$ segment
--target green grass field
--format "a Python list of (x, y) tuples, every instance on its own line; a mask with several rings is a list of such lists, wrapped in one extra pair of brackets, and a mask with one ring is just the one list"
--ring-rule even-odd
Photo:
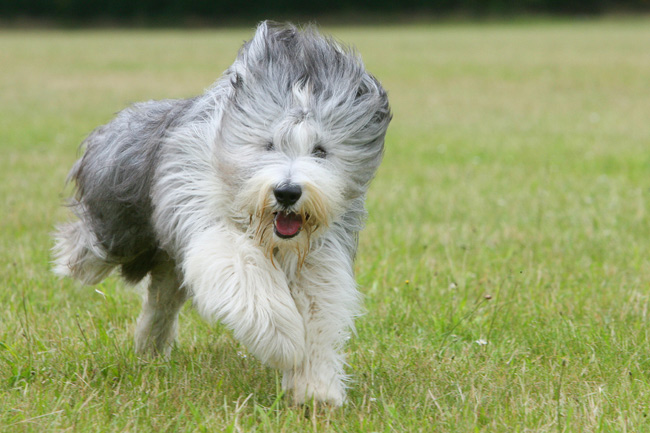
[(169, 363), (139, 361), (133, 352), (132, 333), (140, 305), (139, 293), (113, 277), (93, 289), (58, 279), (49, 272), (50, 231), (66, 218), (64, 180), (84, 135), (132, 101), (197, 95), (231, 63), (241, 42), (251, 36), (252, 29), (207, 31), (0, 31), (0, 430), (12, 432), (332, 431), (515, 432), (650, 432), (650, 221), (650, 19), (422, 25), (325, 29), (359, 48), (368, 67), (389, 90), (394, 113), (384, 161), (368, 197), (369, 218), (356, 264), (358, 284), (366, 297), (367, 314), (358, 320), (358, 336), (349, 343), (349, 371), (355, 378), (344, 409), (294, 408), (281, 398), (277, 373), (260, 365), (223, 328), (205, 324), (188, 304), (182, 313), (179, 343)]

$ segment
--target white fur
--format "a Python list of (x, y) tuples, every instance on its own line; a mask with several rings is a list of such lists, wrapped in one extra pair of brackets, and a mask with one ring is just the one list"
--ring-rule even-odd
[(219, 320), (233, 330), (235, 337), (241, 341), (262, 361), (275, 368), (290, 369), (301, 364), (304, 357), (304, 327), (288, 288), (285, 274), (273, 266), (261, 249), (246, 236), (222, 227), (214, 227), (193, 238), (182, 265), (187, 286), (192, 287), (194, 302), (199, 312), (207, 318)]
[(53, 271), (56, 275), (77, 278), (84, 284), (92, 285), (101, 282), (114, 269), (115, 265), (108, 261), (105, 251), (99, 247), (95, 234), (88, 227), (80, 221), (59, 226), (55, 238), (56, 242), (52, 253), (61, 259), (55, 261)]
[(295, 403), (302, 403), (313, 398), (318, 401), (324, 401), (334, 405), (341, 405), (344, 401), (347, 376), (344, 372), (345, 356), (341, 350), (354, 327), (353, 319), (360, 311), (360, 295), (357, 291), (351, 264), (341, 245), (330, 243), (323, 246), (310, 254), (301, 271), (290, 285), (296, 305), (303, 319), (306, 332), (305, 351), (306, 355), (305, 362), (296, 368), (285, 371), (282, 384), (285, 389), (292, 389)]

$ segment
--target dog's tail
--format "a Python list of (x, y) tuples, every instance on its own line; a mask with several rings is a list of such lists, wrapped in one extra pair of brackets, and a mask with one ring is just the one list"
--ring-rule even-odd
[(81, 221), (77, 221), (59, 226), (54, 234), (55, 244), (52, 250), (53, 254), (53, 272), (61, 276), (68, 276), (79, 280), (84, 284), (91, 285), (96, 284), (103, 280), (118, 265), (109, 259), (106, 251), (100, 246), (94, 233)]

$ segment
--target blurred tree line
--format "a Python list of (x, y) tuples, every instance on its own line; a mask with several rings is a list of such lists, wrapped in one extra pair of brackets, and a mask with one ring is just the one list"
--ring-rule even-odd
[(230, 17), (253, 18), (280, 16), (297, 16), (331, 14), (346, 14), (370, 12), (377, 14), (408, 13), (487, 15), (505, 15), (534, 13), (551, 14), (598, 14), (612, 12), (650, 11), (650, 0), (313, 0), (309, 1), (289, 0), (248, 0), (244, 3), (230, 0), (0, 0), (0, 18), (8, 19), (18, 17), (72, 20), (97, 19), (136, 19), (147, 20), (166, 19), (171, 20), (192, 17), (222, 21)]

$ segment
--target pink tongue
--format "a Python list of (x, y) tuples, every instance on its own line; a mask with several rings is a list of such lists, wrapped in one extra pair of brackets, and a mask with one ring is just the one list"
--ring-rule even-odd
[(297, 214), (292, 212), (290, 213), (278, 212), (275, 219), (275, 223), (276, 229), (278, 233), (284, 236), (292, 236), (296, 234), (300, 229), (302, 224), (302, 218)]

